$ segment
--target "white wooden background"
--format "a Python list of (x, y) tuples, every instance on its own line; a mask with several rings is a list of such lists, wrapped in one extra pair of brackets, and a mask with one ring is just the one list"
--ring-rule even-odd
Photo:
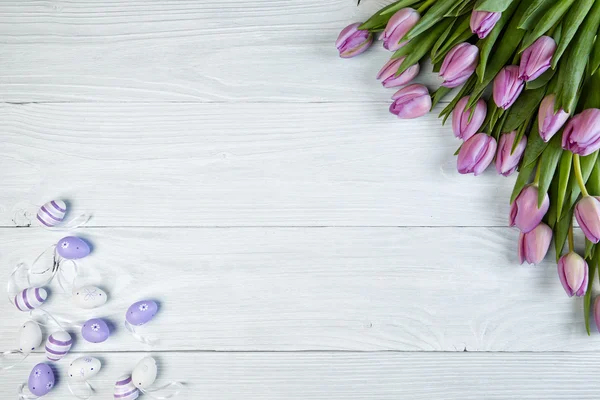
[[(517, 231), (506, 228), (509, 196), (514, 178), (500, 178), (492, 171), (478, 178), (457, 175), (453, 154), (458, 144), (434, 114), (415, 121), (398, 121), (386, 111), (392, 90), (384, 90), (373, 78), (390, 54), (377, 46), (357, 59), (340, 60), (333, 44), (339, 30), (352, 21), (363, 19), (388, 0), (364, 0), (357, 9), (355, 0), (1, 0), (0, 9), (0, 258), (6, 275), (18, 261), (29, 261), (63, 234), (35, 228), (15, 228), (14, 220), (27, 222), (23, 210), (53, 198), (69, 199), (76, 213), (85, 209), (95, 214), (87, 228), (76, 231), (94, 244), (93, 254), (81, 262), (86, 282), (101, 285), (111, 296), (105, 307), (90, 311), (77, 310), (55, 286), (47, 310), (80, 321), (101, 315), (118, 327), (106, 343), (94, 345), (77, 340), (71, 355), (56, 366), (63, 379), (47, 400), (69, 398), (64, 377), (69, 360), (87, 353), (102, 358), (105, 367), (92, 382), (101, 398), (111, 398), (113, 383), (149, 351), (159, 359), (159, 383), (179, 378), (187, 384), (185, 399), (598, 399), (599, 335), (585, 335), (580, 301), (568, 299), (559, 284), (552, 254), (540, 267), (518, 266), (516, 251)], [(144, 330), (162, 339), (153, 349), (137, 343), (120, 328), (127, 305), (146, 296), (161, 301), (160, 314)], [(27, 318), (6, 301), (0, 304), (0, 351), (15, 348), (17, 328)], [(32, 364), (45, 358), (39, 352), (16, 368), (0, 373), (0, 399), (16, 398), (16, 385), (26, 380)], [(420, 81), (433, 85), (438, 78), (426, 72)]]

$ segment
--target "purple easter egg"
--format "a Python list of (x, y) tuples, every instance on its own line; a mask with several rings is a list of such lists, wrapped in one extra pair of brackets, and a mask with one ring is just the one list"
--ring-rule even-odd
[(87, 321), (82, 325), (81, 333), (84, 339), (89, 342), (94, 343), (100, 343), (105, 341), (109, 337), (110, 331), (108, 326), (104, 320), (95, 318)]
[(66, 203), (61, 200), (52, 200), (43, 205), (38, 211), (37, 216), (37, 220), (44, 226), (48, 227), (52, 227), (61, 223), (65, 216), (67, 209)]
[(158, 310), (158, 306), (156, 302), (151, 300), (142, 300), (144, 301), (139, 301), (131, 305), (127, 311), (126, 316), (126, 320), (132, 325), (138, 326), (143, 325), (153, 319), (156, 314)]
[(15, 295), (14, 299), (14, 303), (17, 308), (21, 311), (29, 311), (39, 307), (46, 301), (47, 297), (47, 292), (44, 288), (32, 287), (24, 290)]
[(32, 393), (37, 396), (43, 396), (47, 394), (54, 386), (55, 380), (54, 373), (51, 368), (46, 363), (40, 363), (34, 366), (29, 376), (28, 383), (28, 387), (31, 392)]
[(58, 241), (56, 249), (58, 254), (62, 257), (66, 259), (78, 259), (86, 257), (90, 252), (90, 248), (88, 244), (82, 239), (78, 237), (74, 236), (68, 236), (63, 238)]
[(114, 388), (114, 398), (120, 400), (136, 400), (139, 396), (139, 391), (132, 382), (132, 377), (129, 375), (122, 375), (117, 381)]

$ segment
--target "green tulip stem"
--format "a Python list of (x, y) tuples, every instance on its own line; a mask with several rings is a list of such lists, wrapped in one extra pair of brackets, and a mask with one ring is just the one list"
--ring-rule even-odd
[(541, 162), (542, 161), (538, 162), (537, 168), (533, 184), (536, 186), (540, 185), (539, 184), (541, 173)]
[(574, 243), (573, 224), (573, 220), (571, 219), (568, 232), (568, 240), (569, 252), (575, 251), (574, 250)]
[(438, 0), (428, 0), (416, 10), (420, 15), (424, 14), (422, 13), (427, 10), (431, 5), (437, 1)]
[(574, 154), (573, 158), (573, 162), (575, 174), (577, 181), (581, 191), (584, 196), (589, 196), (589, 194), (585, 186), (585, 183), (582, 174), (580, 161), (580, 157), (578, 154)]

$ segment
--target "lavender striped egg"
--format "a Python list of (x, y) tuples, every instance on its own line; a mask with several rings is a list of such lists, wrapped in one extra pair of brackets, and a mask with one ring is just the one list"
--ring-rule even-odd
[(132, 379), (130, 375), (122, 375), (117, 381), (114, 388), (114, 398), (120, 400), (133, 400), (139, 398), (139, 391), (132, 382)]
[(38, 211), (37, 215), (37, 219), (43, 226), (50, 227), (57, 225), (62, 222), (65, 216), (67, 209), (66, 203), (61, 200), (53, 200), (43, 205)]
[(39, 307), (44, 303), (47, 298), (47, 291), (43, 288), (33, 287), (25, 289), (17, 294), (14, 299), (15, 306), (21, 311), (29, 311)]
[(45, 349), (48, 360), (53, 361), (58, 361), (64, 357), (69, 351), (72, 345), (73, 341), (70, 335), (65, 331), (57, 331), (50, 335), (47, 339)]

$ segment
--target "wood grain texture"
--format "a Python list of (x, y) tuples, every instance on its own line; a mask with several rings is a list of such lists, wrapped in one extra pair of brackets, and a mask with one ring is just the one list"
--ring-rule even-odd
[(432, 113), (416, 122), (396, 120), (382, 104), (239, 104), (227, 106), (219, 104), (46, 104), (0, 105), (0, 127), (2, 142), (0, 149), (0, 225), (14, 226), (12, 219), (54, 198), (71, 199), (75, 211), (88, 210), (95, 214), (91, 224), (97, 226), (488, 226), (507, 226), (508, 204), (514, 178), (499, 177), (492, 166), (483, 177), (463, 176), (457, 173), (453, 154), (459, 143)]
[[(328, 399), (387, 399), (428, 400), (439, 397), (447, 400), (482, 399), (498, 400), (513, 399), (534, 400), (597, 399), (600, 394), (600, 387), (597, 383), (597, 373), (600, 363), (596, 355), (555, 353), (537, 354), (510, 354), (506, 353), (484, 354), (462, 353), (187, 353), (171, 352), (156, 355), (159, 371), (157, 384), (165, 384), (173, 379), (186, 382), (186, 391), (177, 398), (192, 399)], [(140, 353), (92, 354), (104, 360), (103, 370), (90, 382), (97, 389), (96, 398), (103, 399), (112, 398), (112, 388), (117, 378), (131, 369), (145, 354)], [(32, 366), (43, 358), (38, 354), (17, 368), (0, 375), (0, 396), (4, 399), (16, 398), (16, 383), (25, 381)], [(76, 357), (71, 354), (67, 359), (56, 364), (55, 369), (62, 379), (57, 386), (44, 400), (72, 399), (67, 389), (65, 373), (69, 362)]]

